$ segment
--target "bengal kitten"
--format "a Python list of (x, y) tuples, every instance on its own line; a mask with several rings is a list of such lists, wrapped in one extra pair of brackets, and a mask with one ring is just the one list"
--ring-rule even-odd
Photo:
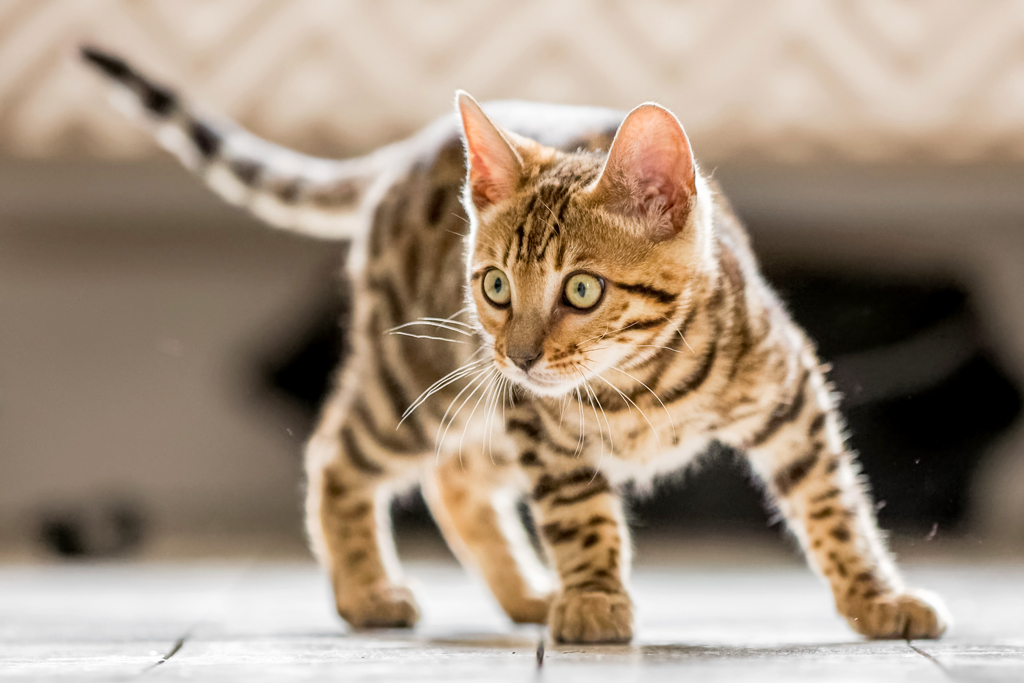
[[(446, 116), (410, 138), (358, 159), (339, 161), (312, 158), (271, 145), (229, 124), (200, 118), (173, 92), (150, 81), (118, 57), (87, 47), (83, 57), (134, 97), (161, 142), (223, 197), (279, 227), (325, 238), (352, 240), (346, 271), (354, 293), (354, 318), (347, 333), (352, 353), (342, 367), (306, 451), (308, 535), (332, 581), (339, 614), (353, 627), (411, 627), (419, 617), (413, 594), (402, 583), (391, 536), (388, 504), (394, 491), (419, 480), (443, 534), (461, 561), (479, 571), (512, 621), (548, 624), (554, 640), (569, 643), (629, 642), (635, 628), (629, 591), (630, 543), (618, 487), (684, 468), (714, 439), (743, 451), (806, 553), (810, 565), (829, 581), (838, 610), (859, 634), (874, 638), (936, 638), (949, 622), (938, 598), (906, 588), (889, 555), (854, 457), (844, 444), (843, 423), (813, 345), (759, 274), (747, 236), (722, 193), (699, 172), (685, 132), (671, 112), (651, 103), (628, 112), (500, 101), (483, 108), (463, 91), (456, 94), (457, 116)], [(516, 514), (516, 500), (525, 489), (558, 584), (553, 591)]]

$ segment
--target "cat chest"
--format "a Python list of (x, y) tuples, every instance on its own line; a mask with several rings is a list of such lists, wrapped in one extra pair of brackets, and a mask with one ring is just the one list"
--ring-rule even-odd
[(709, 441), (715, 437), (718, 420), (711, 414), (675, 412), (658, 406), (641, 410), (636, 407), (622, 415), (602, 415), (601, 423), (602, 429), (598, 429), (597, 421), (593, 420), (588, 429), (588, 456), (601, 463), (600, 467), (614, 480), (643, 479), (677, 470), (685, 466), (705, 450)]

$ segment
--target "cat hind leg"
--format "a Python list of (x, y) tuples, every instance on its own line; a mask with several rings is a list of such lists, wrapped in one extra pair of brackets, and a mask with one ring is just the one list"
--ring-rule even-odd
[(348, 398), (340, 391), (326, 406), (320, 423), (306, 450), (307, 495), (306, 502), (307, 531), (315, 554), (329, 573), (339, 614), (354, 628), (411, 628), (419, 619), (419, 611), (411, 591), (403, 584), (391, 530), (390, 504), (396, 484), (409, 481), (417, 475), (430, 451), (425, 449), (420, 436), (406, 425), (403, 430), (380, 434), (380, 426), (389, 424), (382, 408), (375, 410), (372, 394), (360, 393)]

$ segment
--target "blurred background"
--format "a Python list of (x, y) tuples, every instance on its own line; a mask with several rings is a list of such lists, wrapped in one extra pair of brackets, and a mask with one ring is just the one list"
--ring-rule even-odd
[[(704, 169), (718, 179), (748, 224), (765, 271), (833, 367), (852, 435), (879, 502), (879, 517), (904, 548), (934, 544), (957, 554), (1024, 547), (1024, 124), (1024, 2), (1017, 0), (600, 0), (434, 0), (0, 0), (0, 554), (73, 557), (155, 552), (221, 552), (263, 544), (301, 550), (301, 450), (334, 363), (348, 300), (336, 276), (343, 256), (340, 246), (278, 233), (217, 201), (107, 104), (105, 88), (71, 58), (71, 47), (86, 38), (128, 56), (146, 70), (271, 140), (322, 156), (355, 156), (408, 134), (449, 109), (456, 87), (483, 99), (516, 98), (623, 108), (654, 99), (678, 113)], [(735, 454), (715, 451), (697, 469), (663, 484), (632, 508), (642, 538), (667, 546), (709, 536), (772, 540), (780, 534)], [(399, 535), (420, 538), (432, 527), (414, 493), (398, 502)]]

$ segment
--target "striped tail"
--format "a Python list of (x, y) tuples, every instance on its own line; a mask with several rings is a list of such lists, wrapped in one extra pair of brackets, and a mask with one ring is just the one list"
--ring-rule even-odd
[(128, 93), (131, 111), (148, 121), (160, 145), (177, 156), (184, 166), (204, 179), (210, 188), (227, 201), (244, 207), (260, 218), (277, 227), (325, 239), (351, 239), (360, 230), (362, 223), (355, 219), (368, 189), (385, 168), (388, 155), (379, 153), (349, 160), (331, 160), (307, 156), (270, 143), (229, 122), (215, 121), (196, 115), (190, 106), (172, 90), (151, 81), (121, 58), (91, 46), (83, 46), (79, 49), (83, 60)]

